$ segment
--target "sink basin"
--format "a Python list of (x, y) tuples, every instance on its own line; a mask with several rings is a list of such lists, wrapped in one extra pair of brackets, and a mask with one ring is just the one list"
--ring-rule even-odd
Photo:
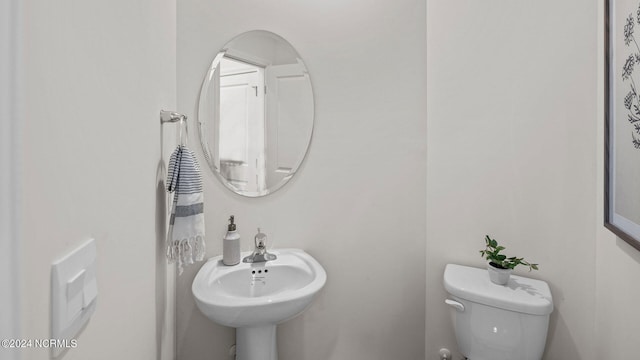
[[(299, 249), (278, 249), (269, 251), (277, 256), (276, 260), (258, 263), (243, 263), (233, 266), (223, 265), (221, 256), (209, 259), (198, 272), (192, 284), (192, 290), (197, 305), (201, 312), (211, 320), (219, 324), (237, 328), (236, 347), (238, 360), (277, 360), (275, 332), (276, 325), (303, 313), (311, 304), (315, 296), (323, 287), (326, 281), (326, 273), (323, 267), (307, 253)], [(251, 254), (247, 251), (242, 257)]]

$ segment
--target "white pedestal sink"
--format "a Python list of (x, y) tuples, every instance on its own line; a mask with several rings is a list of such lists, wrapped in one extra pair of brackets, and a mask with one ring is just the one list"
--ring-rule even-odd
[[(310, 255), (299, 249), (280, 249), (269, 252), (278, 256), (276, 260), (259, 263), (243, 263), (233, 266), (224, 266), (221, 256), (209, 259), (198, 272), (192, 284), (192, 289), (197, 305), (201, 312), (216, 323), (236, 328), (236, 360), (277, 360), (276, 333), (276, 325), (299, 315), (309, 307), (315, 296), (326, 282), (326, 273), (323, 267)], [(242, 253), (243, 257), (251, 253)]]

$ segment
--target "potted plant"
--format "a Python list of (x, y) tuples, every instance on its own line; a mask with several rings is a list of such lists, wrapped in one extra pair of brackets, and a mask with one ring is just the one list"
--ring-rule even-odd
[(485, 258), (488, 262), (488, 270), (490, 278), (492, 282), (500, 285), (504, 285), (508, 282), (511, 272), (516, 266), (521, 265), (529, 267), (529, 271), (534, 270), (538, 270), (538, 264), (531, 263), (524, 260), (524, 258), (510, 257), (500, 253), (505, 247), (499, 245), (497, 241), (486, 235), (485, 240), (486, 246), (484, 250), (480, 250), (481, 256)]

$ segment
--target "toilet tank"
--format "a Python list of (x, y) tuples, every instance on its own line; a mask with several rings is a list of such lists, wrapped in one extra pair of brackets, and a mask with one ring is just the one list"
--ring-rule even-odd
[(452, 306), (453, 322), (459, 349), (464, 356), (471, 360), (541, 360), (544, 351), (550, 314), (553, 310), (553, 302), (548, 284), (543, 281), (512, 275), (507, 285), (497, 285), (491, 282), (486, 268), (482, 269), (452, 264), (447, 264), (444, 274), (444, 287), (450, 295), (446, 302)]

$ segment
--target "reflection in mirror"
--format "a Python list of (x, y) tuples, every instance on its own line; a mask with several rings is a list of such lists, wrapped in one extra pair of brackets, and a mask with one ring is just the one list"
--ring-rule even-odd
[(239, 194), (252, 197), (264, 196), (282, 187), (296, 172), (305, 157), (311, 138), (313, 126), (314, 106), (311, 83), (306, 67), (297, 52), (286, 40), (275, 34), (265, 31), (256, 30), (239, 35), (224, 46), (214, 59), (203, 82), (199, 102), (198, 116), (201, 143), (209, 166), (226, 187)]

